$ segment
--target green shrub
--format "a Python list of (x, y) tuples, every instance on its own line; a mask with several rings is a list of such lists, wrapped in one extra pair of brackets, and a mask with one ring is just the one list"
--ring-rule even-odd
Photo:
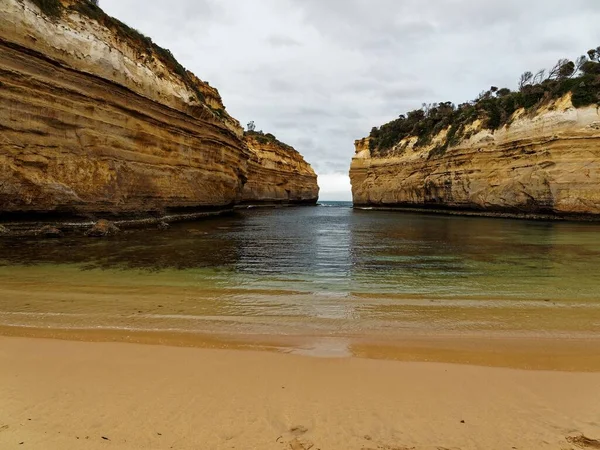
[[(535, 75), (529, 71), (521, 76), (519, 91), (513, 92), (507, 88), (498, 89), (496, 86), (481, 94), (475, 101), (462, 104), (457, 107), (449, 102), (424, 106), (420, 109), (412, 111), (378, 128), (374, 127), (370, 134), (370, 148), (374, 156), (385, 156), (390, 154), (401, 140), (411, 137), (416, 137), (415, 148), (429, 145), (434, 137), (444, 130), (448, 130), (444, 141), (431, 150), (429, 157), (433, 158), (443, 155), (448, 148), (456, 145), (470, 136), (466, 131), (467, 125), (478, 119), (482, 120), (483, 126), (490, 130), (496, 130), (509, 124), (512, 116), (520, 107), (530, 112), (571, 92), (573, 105), (579, 107), (595, 104), (600, 105), (600, 48), (588, 51), (589, 62), (584, 55), (577, 60), (577, 64), (565, 59), (559, 61), (545, 79), (545, 71), (540, 71)], [(404, 152), (405, 146), (396, 148), (395, 152)]]
[(99, 22), (100, 22), (105, 14), (101, 8), (97, 4), (90, 2), (86, 1), (82, 1), (74, 4), (74, 9), (78, 11), (79, 13)]
[(63, 7), (59, 0), (32, 0), (34, 4), (38, 6), (42, 13), (51, 18), (55, 18), (60, 17), (62, 13)]
[(289, 145), (282, 142), (276, 138), (273, 134), (269, 133), (265, 133), (262, 131), (249, 130), (244, 132), (244, 135), (254, 138), (258, 142), (263, 145), (271, 144), (275, 144), (288, 150), (294, 151), (293, 147), (289, 146)]
[(217, 116), (221, 118), (225, 118), (226, 116), (225, 110), (222, 108), (214, 108), (210, 106), (209, 107), (213, 113)]
[[(572, 102), (575, 107), (582, 107), (594, 104), (600, 104), (600, 75), (585, 75), (572, 87)], [(600, 64), (598, 64), (599, 68)]]

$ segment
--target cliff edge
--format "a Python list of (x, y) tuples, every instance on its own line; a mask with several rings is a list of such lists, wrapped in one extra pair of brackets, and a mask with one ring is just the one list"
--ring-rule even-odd
[[(240, 123), (227, 113), (217, 90), (181, 66), (169, 51), (160, 47), (149, 38), (106, 14), (92, 2), (85, 0), (2, 0), (0, 9), (0, 221), (42, 216), (87, 218), (185, 214), (208, 209), (230, 208), (248, 189), (260, 198), (262, 180), (251, 175), (267, 168), (256, 167), (263, 161), (284, 167), (288, 177), (287, 162), (258, 158), (256, 151), (248, 148)], [(247, 180), (252, 180), (254, 187), (243, 189)], [(269, 189), (262, 189), (271, 199)]]
[(240, 202), (246, 204), (259, 204), (263, 203), (284, 204), (314, 204), (318, 201), (319, 190), (316, 174), (310, 165), (304, 159), (301, 154), (292, 147), (279, 141), (271, 134), (262, 134), (255, 132), (247, 132), (244, 138), (245, 142), (252, 154), (248, 164), (247, 180), (241, 194)]
[(579, 77), (548, 80), (539, 85), (524, 86), (518, 94), (506, 90), (496, 95), (497, 87), (484, 94), (478, 101), (456, 107), (448, 103), (432, 105), (424, 110), (414, 111), (380, 128), (374, 128), (369, 137), (356, 141), (350, 173), (354, 205), (360, 206), (406, 208), (535, 217), (600, 219), (600, 63), (592, 61), (586, 68), (592, 73)]

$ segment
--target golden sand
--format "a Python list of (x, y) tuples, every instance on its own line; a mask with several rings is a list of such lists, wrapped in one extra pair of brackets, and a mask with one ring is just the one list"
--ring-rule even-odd
[(83, 342), (7, 337), (1, 337), (0, 350), (0, 448), (67, 449), (75, 448), (96, 449), (319, 449), (396, 450), (403, 449), (564, 449), (597, 448), (600, 432), (600, 373), (521, 370), (455, 364), (389, 361), (360, 358), (320, 358), (268, 352), (158, 346), (105, 342)]

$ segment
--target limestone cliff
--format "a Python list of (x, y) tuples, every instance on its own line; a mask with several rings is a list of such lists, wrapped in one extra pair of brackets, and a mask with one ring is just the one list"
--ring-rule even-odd
[(392, 149), (384, 155), (375, 152), (369, 138), (357, 141), (350, 173), (354, 203), (359, 206), (407, 207), (528, 215), (545, 214), (555, 217), (600, 217), (600, 112), (596, 105), (574, 108), (569, 94), (532, 111), (517, 110), (506, 125), (494, 130), (483, 127), (480, 119), (468, 124), (463, 137), (445, 150), (436, 154), (436, 150), (447, 137), (448, 129), (443, 129), (426, 145), (417, 145), (417, 136), (407, 137), (396, 143)]
[[(290, 179), (290, 198), (304, 198), (305, 173), (299, 167), (297, 172), (288, 170), (292, 159), (285, 155), (282, 160), (251, 151), (243, 140), (243, 128), (225, 110), (218, 91), (183, 68), (168, 50), (163, 49), (135, 30), (107, 15), (88, 0), (1, 0), (0, 5), (0, 219), (36, 213), (51, 213), (81, 216), (129, 215), (143, 213), (167, 214), (230, 206), (240, 199), (242, 191), (259, 199), (263, 192), (269, 200), (282, 194), (276, 189), (260, 184), (283, 181), (274, 173), (281, 167), (283, 177), (299, 175), (298, 181)], [(245, 180), (250, 180), (251, 186), (244, 189)], [(259, 179), (264, 174), (272, 178)]]
[(249, 204), (266, 203), (316, 203), (319, 191), (316, 174), (312, 168), (295, 149), (280, 142), (271, 135), (263, 135), (256, 133), (248, 133), (244, 139), (252, 154), (248, 164), (247, 180), (242, 191), (240, 202)]
[(0, 179), (0, 203), (2, 212), (20, 212), (122, 213), (208, 206), (220, 206), (232, 204), (239, 192), (248, 154), (240, 138), (242, 130), (224, 111), (219, 115), (212, 110), (223, 108), (218, 92), (187, 72), (175, 73), (152, 46), (144, 46), (114, 29), (108, 24), (85, 15), (75, 8), (81, 1), (62, 2), (63, 11), (59, 18), (47, 17), (31, 1), (3, 0), (0, 4)]

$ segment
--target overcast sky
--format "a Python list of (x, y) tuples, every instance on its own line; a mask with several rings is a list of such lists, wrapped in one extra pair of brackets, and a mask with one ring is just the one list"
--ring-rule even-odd
[(458, 103), (472, 99), (492, 85), (514, 88), (521, 72), (552, 66), (561, 57), (575, 58), (600, 44), (600, 0), (224, 0), (99, 0), (105, 11), (149, 36), (158, 44), (171, 50), (184, 66), (219, 90), (229, 113), (244, 124), (253, 119), (259, 130), (272, 133), (301, 152), (318, 173), (322, 200), (350, 200), (349, 167), (354, 151), (353, 140), (367, 136), (370, 130), (425, 102), (451, 101)]

